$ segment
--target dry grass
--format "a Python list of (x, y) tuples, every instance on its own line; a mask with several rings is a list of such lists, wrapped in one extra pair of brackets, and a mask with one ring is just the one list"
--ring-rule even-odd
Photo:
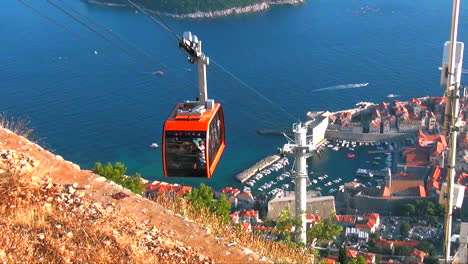
[(31, 124), (30, 120), (29, 120), (25, 118), (17, 118), (15, 119), (14, 117), (8, 118), (8, 116), (4, 113), (0, 113), (0, 127), (7, 129), (18, 135), (25, 137), (23, 138), (28, 138), (34, 130), (30, 128)]
[(260, 236), (252, 233), (248, 233), (239, 225), (224, 224), (222, 218), (210, 213), (208, 209), (204, 210), (193, 207), (185, 198), (170, 198), (164, 195), (154, 197), (155, 202), (159, 203), (164, 207), (203, 226), (207, 228), (217, 237), (222, 237), (225, 243), (236, 242), (241, 245), (252, 250), (261, 256), (264, 256), (276, 263), (314, 263), (314, 256), (300, 248), (287, 244), (266, 240)]
[(121, 214), (120, 210), (109, 204), (105, 205), (98, 204), (89, 200), (78, 191), (72, 193), (69, 188), (54, 184), (45, 179), (33, 182), (31, 175), (20, 175), (12, 173), (7, 167), (6, 172), (0, 173), (0, 263), (211, 263), (212, 261), (194, 250), (171, 238), (169, 234), (146, 225)]

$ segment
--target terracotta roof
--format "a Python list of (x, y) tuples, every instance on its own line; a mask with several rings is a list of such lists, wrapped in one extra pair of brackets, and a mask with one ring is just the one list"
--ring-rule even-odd
[(360, 255), (362, 255), (367, 262), (368, 263), (372, 263), (375, 259), (375, 254), (371, 253), (360, 253)]
[(266, 231), (264, 232), (268, 231), (270, 231), (273, 229), (264, 226), (258, 225), (254, 226), (252, 228), (257, 230)]
[(413, 98), (412, 101), (412, 103), (419, 104), (417, 105), (421, 104), (421, 100), (416, 98)]
[(468, 181), (468, 173), (461, 173), (458, 177), (457, 183), (459, 184), (463, 184), (466, 181)]
[(250, 223), (242, 223), (242, 226), (246, 229), (248, 230), (250, 227), (251, 229), (251, 227)]
[(385, 186), (383, 192), (382, 197), (389, 197), (391, 196), (391, 192), (390, 188), (389, 188)]
[(335, 264), (336, 261), (334, 259), (326, 258), (323, 260), (327, 261), (328, 264)]
[(424, 150), (417, 148), (409, 148), (405, 150), (404, 149), (403, 154), (406, 155), (406, 165), (411, 167), (420, 166), (427, 166), (429, 163), (429, 154)]
[(364, 215), (364, 218), (367, 219), (372, 219), (376, 220), (379, 219), (380, 216), (379, 213), (366, 213), (368, 214)]
[(426, 191), (424, 187), (425, 186), (420, 185), (418, 186), (419, 190), (419, 196), (423, 198), (427, 197), (426, 195)]
[(342, 222), (353, 223), (353, 225), (355, 221), (355, 217), (346, 215), (336, 215), (335, 217), (338, 222)]
[(222, 189), (221, 192), (226, 194), (235, 195), (239, 193), (240, 191), (237, 189), (230, 187), (226, 187)]
[(323, 218), (321, 216), (317, 215), (318, 216), (311, 214), (307, 214), (306, 217), (307, 220), (318, 221), (319, 221)]
[(380, 122), (379, 122), (375, 120), (374, 119), (371, 123), (372, 126), (380, 127)]
[(411, 240), (413, 241), (404, 241), (394, 240), (396, 241), (392, 241), (394, 245), (403, 246), (407, 246), (413, 248), (417, 246), (419, 246), (420, 243), (417, 241)]
[(188, 186), (184, 186), (172, 184), (170, 184), (163, 182), (159, 182), (157, 183), (150, 183), (146, 185), (146, 191), (152, 191), (152, 192), (161, 194), (164, 193), (172, 193), (179, 196), (183, 195), (188, 192), (192, 191), (192, 187)]
[(376, 222), (372, 219), (367, 219), (369, 220), (365, 223), (356, 224), (355, 227), (358, 228), (367, 229), (371, 229), (375, 226)]
[(419, 259), (423, 259), (425, 257), (426, 253), (417, 249), (413, 249), (412, 253), (411, 251), (411, 256), (415, 256), (419, 258)]
[(378, 241), (377, 240), (377, 245), (386, 246), (386, 247), (390, 247), (394, 244), (392, 243), (394, 242), (386, 240), (382, 239)]
[(357, 253), (359, 253), (355, 250), (348, 249), (346, 253), (347, 253), (348, 257), (352, 258), (356, 258), (357, 257)]
[(239, 212), (239, 216), (244, 217), (257, 217), (258, 215), (258, 211), (256, 211), (252, 209), (253, 210), (247, 210), (245, 209)]
[(437, 168), (436, 166), (432, 176), (432, 179), (437, 180), (440, 178), (441, 170), (441, 169), (438, 165)]
[(396, 180), (392, 181), (392, 183), (391, 190), (394, 196), (396, 193), (407, 192), (409, 193), (413, 196), (419, 196), (419, 192), (418, 187), (420, 185), (424, 185), (424, 181), (422, 180)]

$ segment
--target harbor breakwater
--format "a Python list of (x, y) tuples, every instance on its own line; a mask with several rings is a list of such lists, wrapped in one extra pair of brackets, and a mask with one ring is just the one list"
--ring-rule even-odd
[(248, 179), (260, 171), (276, 162), (277, 161), (281, 158), (279, 155), (271, 155), (259, 161), (249, 168), (236, 175), (235, 178), (236, 179), (242, 183), (246, 182)]

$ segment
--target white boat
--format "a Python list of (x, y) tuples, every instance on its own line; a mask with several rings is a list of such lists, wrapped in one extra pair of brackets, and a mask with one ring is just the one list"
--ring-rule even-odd
[(157, 148), (160, 146), (156, 143), (153, 143), (149, 146), (152, 148)]

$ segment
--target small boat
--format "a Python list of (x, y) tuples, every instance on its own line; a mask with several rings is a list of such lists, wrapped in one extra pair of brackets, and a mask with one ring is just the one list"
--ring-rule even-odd
[(160, 71), (156, 71), (155, 70), (154, 75), (161, 77), (164, 76), (164, 72)]
[(356, 155), (351, 153), (348, 153), (347, 156), (347, 158), (355, 158)]
[(149, 146), (152, 148), (157, 148), (160, 146), (156, 143), (153, 143)]

